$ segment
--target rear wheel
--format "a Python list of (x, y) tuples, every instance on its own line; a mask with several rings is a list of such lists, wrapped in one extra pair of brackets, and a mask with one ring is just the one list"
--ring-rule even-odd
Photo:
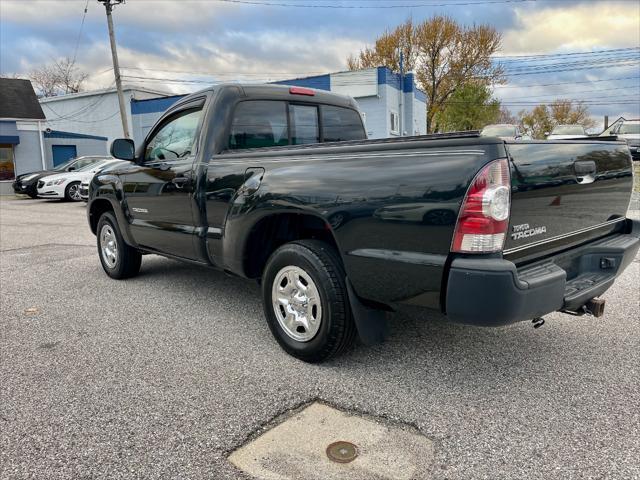
[(132, 277), (138, 274), (141, 264), (141, 253), (136, 249), (126, 244), (119, 230), (117, 222), (114, 216), (111, 212), (106, 212), (99, 218), (97, 229), (97, 241), (98, 251), (101, 263), (104, 270), (111, 278), (118, 279), (123, 279)]
[(263, 305), (268, 324), (277, 341), (287, 353), (304, 361), (311, 362), (320, 362), (345, 351), (355, 340), (356, 330), (349, 306), (345, 282), (345, 276), (340, 259), (334, 249), (326, 243), (315, 240), (302, 240), (283, 245), (273, 253), (266, 265), (263, 278)]
[(82, 199), (80, 193), (80, 182), (72, 182), (65, 188), (65, 200), (70, 201), (81, 201)]

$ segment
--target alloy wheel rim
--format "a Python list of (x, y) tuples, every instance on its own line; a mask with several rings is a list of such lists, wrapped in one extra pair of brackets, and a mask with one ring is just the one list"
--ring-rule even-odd
[(79, 185), (71, 185), (69, 188), (69, 194), (72, 200), (77, 201), (81, 199), (80, 190)]
[(118, 251), (116, 239), (113, 229), (110, 225), (105, 225), (101, 228), (100, 235), (100, 248), (102, 257), (106, 265), (110, 268), (114, 268), (118, 260)]
[(277, 273), (272, 284), (272, 305), (279, 324), (289, 337), (300, 342), (307, 342), (313, 339), (319, 330), (322, 319), (322, 310), (319, 291), (309, 274), (299, 267), (295, 266), (286, 266)]

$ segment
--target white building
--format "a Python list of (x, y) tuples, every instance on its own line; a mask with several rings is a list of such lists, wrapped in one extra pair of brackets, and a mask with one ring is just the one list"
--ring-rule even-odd
[(45, 130), (45, 117), (30, 81), (18, 79), (0, 78), (0, 194), (8, 194), (12, 192), (12, 183), (18, 175), (49, 169), (73, 157), (85, 155), (105, 155), (107, 151), (107, 139), (103, 137), (57, 130)]
[[(369, 138), (385, 138), (403, 135), (426, 135), (426, 95), (416, 87), (414, 75), (410, 73), (402, 78), (384, 66), (356, 71), (349, 71), (281, 81), (274, 83), (314, 88), (351, 96), (356, 100), (362, 113)], [(53, 130), (61, 130), (105, 137), (110, 141), (123, 135), (117, 96), (115, 89), (110, 89), (42, 99), (40, 103), (47, 118), (46, 125)], [(183, 95), (170, 96), (159, 91), (141, 88), (125, 87), (125, 100), (131, 136), (139, 145), (161, 114)]]
[[(116, 138), (124, 137), (116, 89), (106, 89), (96, 91), (84, 92), (40, 99), (40, 104), (46, 117), (45, 127), (57, 131), (66, 131), (95, 136), (107, 137), (109, 143)], [(130, 131), (134, 122), (131, 106), (136, 100), (168, 97), (166, 93), (154, 90), (143, 88), (123, 86), (127, 117)]]
[(426, 94), (418, 89), (415, 83), (414, 75), (410, 73), (405, 75), (401, 82), (401, 76), (384, 67), (376, 67), (362, 70), (341, 72), (282, 81), (275, 83), (320, 89), (351, 96), (356, 100), (364, 118), (367, 132), (369, 138), (384, 138), (400, 136), (402, 130), (404, 136), (421, 135), (426, 134)]

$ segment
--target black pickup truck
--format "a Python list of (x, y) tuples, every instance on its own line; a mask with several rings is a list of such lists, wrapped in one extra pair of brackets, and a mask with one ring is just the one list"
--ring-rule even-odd
[(118, 139), (111, 145), (112, 156), (131, 161), (115, 171), (96, 175), (90, 186), (88, 221), (97, 241), (99, 258), (106, 273), (117, 280), (138, 274), (142, 254), (154, 253), (261, 281), (265, 316), (276, 339), (287, 352), (308, 362), (321, 361), (344, 350), (358, 334), (366, 344), (382, 339), (385, 332), (385, 313), (410, 304), (440, 311), (456, 322), (492, 326), (537, 319), (550, 312), (602, 314), (600, 296), (637, 254), (640, 243), (640, 224), (625, 217), (632, 189), (631, 157), (626, 143), (608, 140), (542, 141), (510, 142), (472, 132), (368, 141), (355, 102), (350, 98), (298, 87), (222, 85), (188, 96), (170, 108), (155, 125), (137, 152), (132, 140)]

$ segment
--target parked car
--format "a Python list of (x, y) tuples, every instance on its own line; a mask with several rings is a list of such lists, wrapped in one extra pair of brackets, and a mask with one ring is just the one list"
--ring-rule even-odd
[(86, 202), (88, 201), (89, 193), (89, 188), (90, 182), (93, 177), (93, 175), (89, 176), (85, 176), (81, 181), (79, 193), (82, 201)]
[(80, 185), (83, 179), (90, 177), (106, 168), (119, 162), (117, 159), (111, 158), (90, 164), (80, 169), (63, 173), (47, 176), (39, 180), (37, 188), (38, 197), (43, 198), (47, 198), (60, 199), (70, 201), (81, 201), (80, 190)]
[(89, 195), (89, 186), (91, 181), (93, 177), (96, 173), (105, 173), (114, 168), (127, 162), (121, 161), (116, 161), (111, 163), (107, 164), (102, 168), (95, 172), (90, 171), (83, 175), (80, 181), (80, 188), (79, 193), (82, 201), (87, 202)]
[[(137, 275), (143, 253), (153, 253), (213, 268), (242, 277), (261, 280), (264, 315), (277, 341), (288, 353), (308, 362), (318, 362), (344, 351), (358, 333), (365, 344), (381, 340), (385, 331), (385, 312), (408, 305), (437, 310), (454, 322), (492, 326), (539, 318), (554, 311), (601, 316), (603, 302), (598, 298), (633, 260), (640, 246), (640, 222), (625, 218), (633, 181), (627, 143), (607, 140), (548, 142), (521, 142), (467, 132), (396, 139), (367, 140), (354, 99), (298, 87), (222, 85), (183, 98), (162, 115), (138, 150), (131, 139), (114, 140), (110, 152), (129, 163), (93, 177), (87, 209), (89, 226), (97, 238), (97, 255), (107, 275), (117, 280)], [(453, 211), (454, 221), (382, 221), (380, 212), (397, 207), (399, 191), (404, 203), (436, 205), (440, 201)], [(331, 198), (338, 209), (358, 204), (358, 214), (330, 224)], [(365, 201), (373, 202), (375, 209), (363, 209)], [(550, 181), (538, 185), (541, 174)], [(520, 187), (535, 184), (535, 191)]]
[(45, 176), (52, 175), (63, 172), (70, 172), (78, 170), (92, 164), (111, 158), (107, 156), (80, 156), (82, 157), (73, 158), (62, 164), (57, 166), (50, 170), (31, 172), (17, 176), (12, 185), (13, 189), (16, 194), (24, 194), (28, 195), (32, 198), (37, 198), (38, 194), (37, 189), (38, 181)]
[(572, 125), (557, 125), (553, 128), (551, 132), (545, 132), (546, 140), (560, 140), (567, 139), (584, 138), (589, 137), (582, 125), (574, 124)]
[(624, 119), (610, 129), (610, 135), (616, 135), (619, 139), (623, 139), (628, 143), (633, 160), (640, 161), (640, 119), (632, 120), (624, 120)]
[[(526, 132), (522, 132), (518, 125), (510, 124), (492, 124), (484, 127), (481, 132), (481, 136), (497, 137), (504, 140), (530, 140), (531, 138)], [(522, 137), (526, 135), (526, 139)]]

